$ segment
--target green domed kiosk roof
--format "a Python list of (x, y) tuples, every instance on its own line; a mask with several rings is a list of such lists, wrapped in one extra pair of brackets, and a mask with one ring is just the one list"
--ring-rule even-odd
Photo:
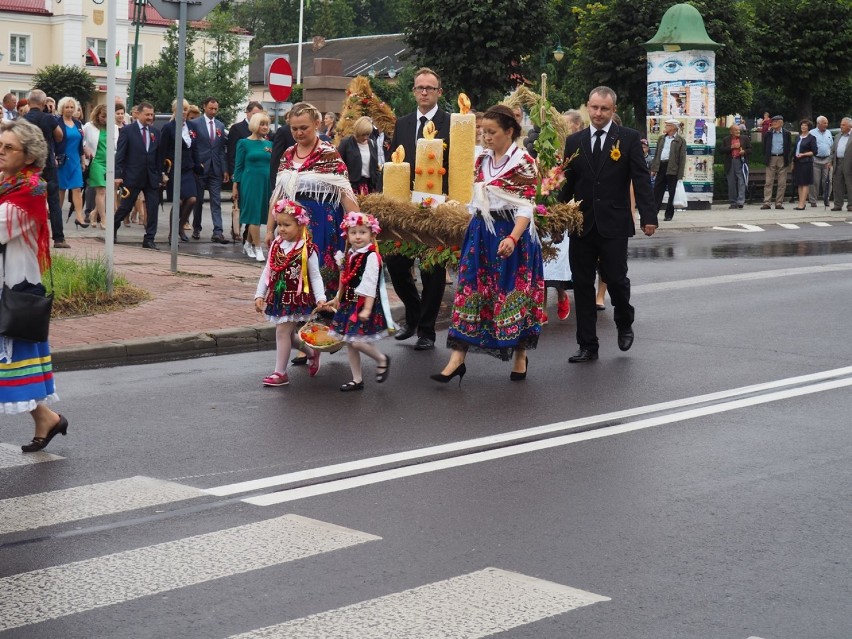
[(705, 28), (703, 18), (696, 8), (688, 4), (676, 4), (667, 10), (654, 37), (642, 45), (649, 51), (674, 51), (694, 49), (705, 50), (715, 50), (725, 45), (715, 42), (708, 35)]

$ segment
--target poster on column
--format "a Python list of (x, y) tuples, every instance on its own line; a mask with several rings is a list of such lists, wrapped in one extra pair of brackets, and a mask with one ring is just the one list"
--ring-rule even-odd
[(691, 50), (652, 52), (648, 52), (647, 85), (647, 128), (652, 145), (663, 131), (662, 122), (672, 117), (679, 121), (679, 132), (687, 142), (687, 165), (684, 178), (688, 199), (695, 201), (712, 201), (713, 178), (712, 174), (713, 152), (715, 145), (715, 52)]

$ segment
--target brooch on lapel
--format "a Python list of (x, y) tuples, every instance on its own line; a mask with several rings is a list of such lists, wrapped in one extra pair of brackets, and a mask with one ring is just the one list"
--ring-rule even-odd
[(195, 139), (196, 138), (196, 134), (194, 130), (190, 129), (189, 130), (189, 137), (190, 135), (191, 139)]
[(613, 161), (617, 162), (621, 158), (620, 145), (620, 140), (616, 140), (615, 144), (612, 148), (610, 152), (610, 157)]
[(216, 130), (216, 137), (222, 137), (222, 133), (221, 130), (217, 129)]

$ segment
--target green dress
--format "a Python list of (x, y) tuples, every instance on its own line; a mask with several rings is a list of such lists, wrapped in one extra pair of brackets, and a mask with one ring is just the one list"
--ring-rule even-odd
[(239, 184), (239, 196), (240, 224), (261, 225), (267, 220), (271, 188), (269, 176), (272, 142), (265, 140), (253, 140), (246, 138), (239, 141), (237, 145), (234, 176), (233, 181)]
[(99, 134), (97, 150), (90, 163), (88, 182), (89, 187), (106, 187), (106, 155), (107, 133), (105, 129), (101, 129)]

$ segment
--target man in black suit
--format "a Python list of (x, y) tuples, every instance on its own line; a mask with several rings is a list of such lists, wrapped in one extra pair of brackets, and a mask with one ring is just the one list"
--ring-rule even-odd
[(222, 184), (228, 182), (230, 178), (227, 154), (227, 138), (224, 125), (217, 117), (219, 104), (215, 98), (209, 97), (203, 101), (203, 114), (197, 118), (188, 122), (189, 130), (195, 133), (198, 157), (201, 167), (198, 182), (198, 196), (193, 215), (193, 239), (200, 239), (204, 191), (208, 191), (213, 225), (212, 243), (227, 244), (231, 241), (224, 237), (221, 206), (221, 192)]
[(138, 105), (138, 115), (135, 122), (120, 129), (117, 143), (115, 161), (115, 186), (127, 189), (115, 214), (114, 227), (116, 235), (122, 222), (130, 213), (140, 191), (144, 194), (147, 215), (145, 232), (142, 247), (158, 250), (155, 240), (158, 223), (158, 206), (162, 179), (161, 165), (158, 161), (159, 155), (159, 132), (152, 127), (154, 119), (154, 107), (149, 103), (143, 102)]
[(567, 137), (564, 157), (569, 158), (578, 153), (566, 168), (566, 180), (560, 196), (560, 201), (579, 200), (584, 219), (582, 232), (570, 237), (569, 258), (573, 278), (577, 319), (577, 341), (580, 349), (568, 359), (571, 364), (598, 360), (598, 340), (596, 332), (595, 278), (599, 266), (612, 300), (620, 350), (627, 351), (633, 344), (634, 309), (630, 304), (630, 281), (627, 275), (627, 239), (635, 234), (635, 225), (631, 210), (630, 185), (633, 185), (642, 231), (648, 236), (653, 235), (658, 225), (650, 183), (650, 174), (645, 162), (638, 131), (616, 125), (612, 119), (616, 109), (616, 93), (609, 88), (602, 86), (591, 90), (587, 106), (592, 126)]
[(279, 125), (273, 138), (273, 143), (270, 162), (270, 178), (273, 190), (278, 174), (278, 170), (282, 156), (287, 149), (296, 144), (288, 123), (285, 118), (285, 124)]
[(33, 89), (28, 95), (28, 101), (29, 109), (24, 118), (39, 128), (44, 136), (48, 149), (48, 156), (42, 174), (47, 186), (47, 198), (51, 231), (54, 242), (54, 248), (71, 248), (65, 240), (59, 191), (58, 176), (55, 153), (55, 144), (61, 143), (64, 138), (64, 128), (55, 117), (46, 111), (47, 97), (41, 89)]
[[(418, 337), (415, 350), (433, 350), (436, 336), (435, 325), (446, 285), (446, 272), (443, 267), (435, 266), (428, 270), (420, 269), (423, 292), (419, 294), (411, 273), (413, 259), (398, 255), (388, 255), (385, 260), (394, 289), (405, 306), (405, 326), (394, 336), (398, 340), (406, 340), (416, 333)], [(438, 100), (442, 94), (441, 81), (435, 72), (427, 68), (422, 68), (415, 74), (413, 92), (419, 108), (415, 112), (402, 116), (397, 120), (390, 146), (392, 151), (403, 145), (406, 159), (411, 163), (411, 178), (413, 182), (417, 140), (423, 137), (422, 132), (427, 122), (432, 121), (437, 130), (436, 138), (443, 139), (447, 145), (445, 152), (445, 165), (448, 154), (450, 114), (438, 108)], [(447, 193), (447, 175), (443, 182), (443, 192)]]

